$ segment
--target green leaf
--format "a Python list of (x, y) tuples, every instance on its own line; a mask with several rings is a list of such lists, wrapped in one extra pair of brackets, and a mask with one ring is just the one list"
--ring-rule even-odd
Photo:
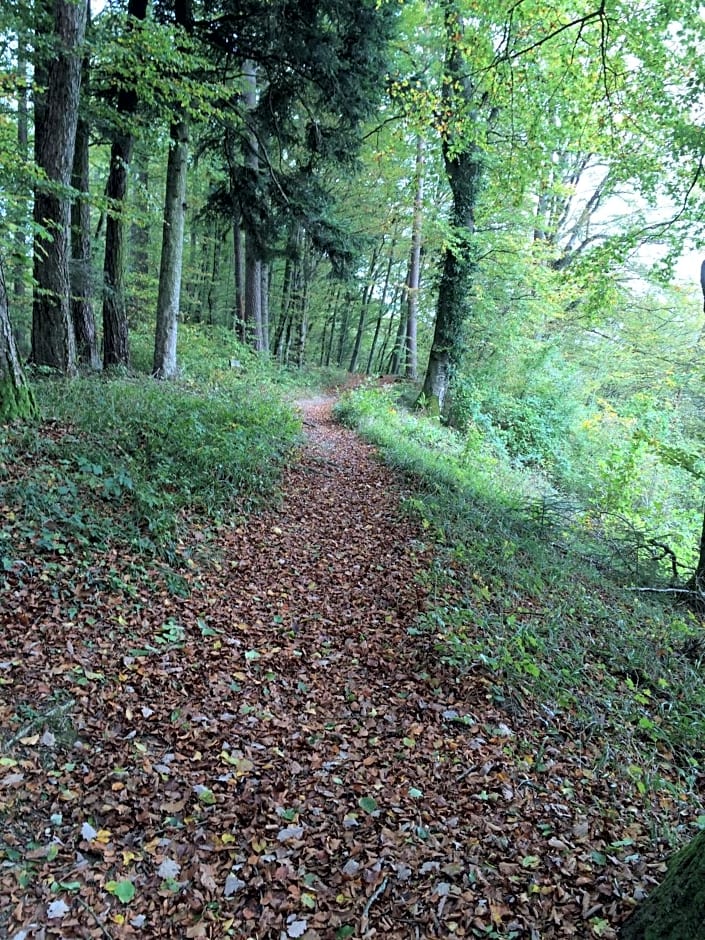
[(106, 882), (105, 887), (107, 891), (115, 895), (123, 904), (127, 904), (134, 898), (136, 891), (133, 883), (129, 879), (125, 879), (118, 881), (112, 881)]
[(369, 796), (363, 796), (358, 799), (358, 804), (363, 811), (369, 814), (372, 814), (377, 811), (378, 805), (375, 799)]
[(354, 935), (355, 931), (354, 927), (350, 925), (344, 925), (337, 930), (335, 936), (337, 940), (346, 940)]
[(197, 795), (199, 801), (205, 805), (209, 806), (216, 804), (216, 798), (212, 790), (208, 787), (199, 785), (195, 788)]
[(539, 867), (540, 861), (540, 857), (532, 855), (528, 855), (523, 858), (521, 862), (522, 866), (527, 869), (533, 870)]
[(408, 791), (409, 797), (413, 799), (420, 799), (423, 795), (423, 791), (415, 787), (410, 787)]
[(205, 620), (201, 618), (197, 618), (197, 624), (202, 636), (214, 636), (218, 634), (218, 631), (208, 626)]

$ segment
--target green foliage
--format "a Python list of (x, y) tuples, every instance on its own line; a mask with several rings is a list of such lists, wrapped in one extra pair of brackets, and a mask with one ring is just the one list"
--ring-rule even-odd
[(417, 628), (434, 639), (438, 653), (462, 670), (486, 674), (494, 696), (505, 703), (520, 702), (526, 696), (544, 704), (547, 723), (570, 724), (578, 734), (601, 737), (609, 764), (637, 767), (646, 790), (658, 789), (664, 750), (674, 753), (686, 787), (700, 759), (705, 723), (705, 684), (701, 670), (705, 655), (697, 619), (643, 603), (636, 594), (626, 594), (589, 558), (590, 544), (585, 536), (580, 554), (572, 552), (564, 525), (555, 546), (545, 540), (542, 528), (521, 509), (542, 484), (549, 495), (548, 482), (526, 466), (520, 467), (494, 439), (494, 424), (474, 421), (464, 447), (462, 436), (430, 420), (404, 411), (390, 394), (365, 389), (346, 396), (336, 410), (340, 418), (382, 447), (386, 459), (412, 476), (418, 493), (406, 502), (423, 527), (447, 546), (429, 575), (436, 595), (444, 596), (444, 588), (453, 583), (452, 599), (428, 611)]
[[(3, 502), (10, 510), (10, 523), (2, 532), (0, 552), (6, 566), (25, 553), (87, 554), (119, 544), (174, 560), (185, 512), (207, 526), (271, 497), (283, 462), (299, 439), (299, 423), (289, 408), (260, 386), (251, 386), (241, 378), (222, 389), (165, 384), (135, 378), (83, 379), (68, 382), (40, 381), (35, 385), (47, 425), (8, 429), (2, 435), (0, 478)], [(23, 468), (19, 476), (12, 469), (14, 464)]]

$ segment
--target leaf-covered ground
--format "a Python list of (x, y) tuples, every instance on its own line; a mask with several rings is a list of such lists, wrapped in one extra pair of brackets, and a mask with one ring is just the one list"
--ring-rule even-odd
[[(66, 589), (69, 562), (10, 572), (0, 606), (0, 819), (0, 935), (15, 938), (241, 937), (272, 938), (611, 937), (634, 903), (662, 876), (664, 847), (644, 820), (640, 795), (627, 774), (619, 778), (597, 763), (598, 750), (536, 712), (500, 708), (482, 671), (462, 675), (437, 661), (431, 637), (408, 632), (420, 610), (430, 605), (432, 548), (399, 509), (401, 484), (352, 433), (331, 423), (329, 401), (303, 403), (308, 441), (300, 461), (286, 471), (282, 505), (221, 531), (206, 567), (194, 568), (189, 596), (166, 591), (158, 575), (131, 582), (130, 558), (110, 558), (111, 582), (84, 574)], [(694, 812), (673, 788), (659, 795), (661, 820), (675, 827), (690, 822)]]

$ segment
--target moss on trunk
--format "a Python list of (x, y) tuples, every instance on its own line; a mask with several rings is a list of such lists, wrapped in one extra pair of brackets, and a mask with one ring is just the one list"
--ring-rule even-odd
[(16, 386), (11, 377), (0, 378), (0, 423), (7, 423), (14, 420), (31, 418), (36, 416), (38, 412), (36, 401), (30, 387), (26, 385)]
[(705, 832), (702, 832), (670, 860), (666, 877), (662, 883), (634, 913), (623, 926), (620, 933), (621, 940), (695, 940), (705, 936)]

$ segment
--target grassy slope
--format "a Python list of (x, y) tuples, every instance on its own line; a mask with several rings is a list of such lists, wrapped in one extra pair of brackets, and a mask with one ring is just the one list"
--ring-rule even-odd
[(490, 678), (494, 695), (511, 709), (539, 708), (548, 726), (567, 728), (572, 737), (598, 744), (606, 770), (631, 776), (658, 824), (660, 798), (666, 791), (699, 807), (698, 783), (705, 739), (705, 652), (700, 625), (687, 611), (649, 603), (648, 595), (623, 590), (606, 571), (566, 548), (561, 532), (541, 529), (523, 509), (536, 493), (537, 480), (502, 461), (478, 436), (469, 442), (436, 422), (407, 413), (390, 394), (364, 389), (343, 398), (337, 415), (383, 449), (384, 458), (410, 476), (417, 494), (408, 501), (409, 509), (420, 515), (431, 536), (445, 545), (436, 569), (437, 603), (419, 629), (435, 635), (438, 654), (453, 661), (462, 670)]
[[(38, 422), (0, 428), (0, 504), (4, 520), (0, 535), (0, 574), (42, 569), (57, 579), (68, 562), (94, 579), (99, 568), (109, 582), (113, 557), (131, 558), (136, 575), (156, 563), (174, 589), (179, 589), (179, 571), (191, 565), (196, 547), (186, 534), (194, 524), (207, 533), (209, 526), (275, 496), (281, 465), (299, 441), (300, 423), (290, 407), (282, 401), (281, 389), (272, 389), (267, 371), (253, 360), (236, 369), (229, 368), (229, 352), (241, 353), (232, 339), (218, 345), (197, 330), (185, 331), (182, 338), (185, 351), (184, 377), (179, 383), (158, 383), (142, 374), (99, 376), (68, 381), (41, 378), (34, 384), (42, 416)], [(139, 364), (141, 349), (138, 341), (135, 359)]]

